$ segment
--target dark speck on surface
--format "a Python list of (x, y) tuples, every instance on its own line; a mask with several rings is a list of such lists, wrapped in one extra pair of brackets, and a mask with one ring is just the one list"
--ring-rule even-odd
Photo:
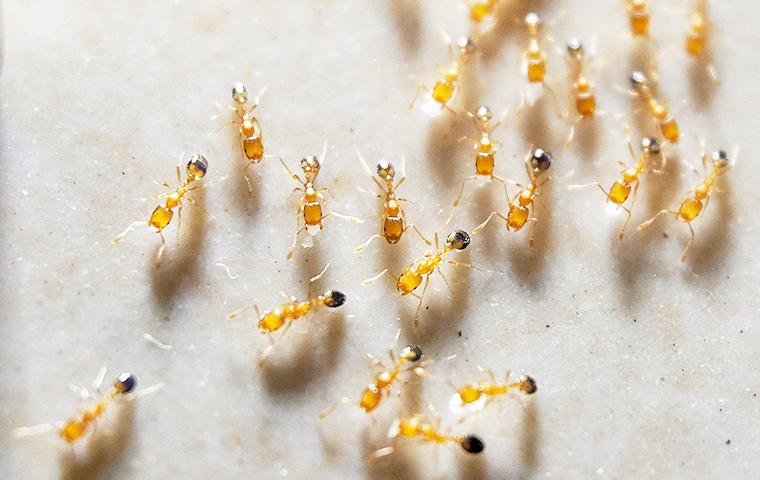
[(730, 439), (726, 440), (725, 443), (726, 445), (730, 445), (731, 441)]
[(458, 336), (461, 337), (462, 337), (462, 332), (460, 329), (458, 332)]
[(663, 238), (667, 239), (668, 238), (669, 238), (668, 234), (664, 232), (663, 233)]

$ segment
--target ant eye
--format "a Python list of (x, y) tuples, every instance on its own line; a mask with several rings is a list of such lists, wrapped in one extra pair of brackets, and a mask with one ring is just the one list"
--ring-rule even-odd
[(461, 443), (462, 447), (467, 453), (474, 454), (478, 454), (484, 451), (485, 447), (483, 441), (474, 435), (468, 435), (463, 438)]
[(467, 248), (471, 241), (470, 235), (466, 232), (462, 230), (456, 230), (450, 234), (447, 238), (447, 242), (454, 248), (458, 250), (463, 250)]
[(346, 295), (339, 291), (332, 290), (328, 290), (324, 295), (325, 299), (324, 304), (329, 307), (334, 308), (340, 307), (345, 303), (346, 299)]

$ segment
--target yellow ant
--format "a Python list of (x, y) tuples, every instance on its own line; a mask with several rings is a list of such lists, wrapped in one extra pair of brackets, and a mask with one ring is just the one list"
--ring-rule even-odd
[[(612, 185), (608, 191), (599, 183), (595, 182), (583, 185), (569, 185), (568, 190), (574, 190), (591, 186), (597, 186), (604, 194), (609, 202), (614, 203), (625, 211), (627, 215), (626, 219), (620, 229), (618, 236), (620, 240), (623, 240), (626, 227), (631, 218), (633, 208), (635, 204), (641, 175), (651, 170), (650, 165), (651, 155), (656, 155), (661, 153), (661, 148), (656, 139), (649, 137), (644, 137), (641, 142), (642, 151), (637, 160), (631, 144), (629, 135), (627, 140), (629, 152), (636, 162), (633, 166), (628, 166), (622, 162), (618, 162), (625, 168), (621, 172), (620, 176)], [(630, 208), (623, 205), (629, 197), (633, 189), (633, 194)]]
[[(165, 227), (169, 225), (174, 215), (174, 209), (177, 209), (178, 217), (177, 236), (178, 240), (181, 222), (182, 203), (187, 193), (199, 187), (194, 183), (204, 178), (207, 172), (208, 162), (202, 155), (196, 154), (191, 157), (186, 166), (186, 177), (183, 182), (181, 178), (179, 164), (176, 168), (178, 187), (174, 188), (165, 181), (162, 185), (174, 191), (159, 195), (158, 199), (166, 199), (164, 205), (158, 205), (152, 213), (148, 221), (136, 221), (129, 225), (126, 229), (111, 240), (112, 245), (121, 242), (128, 232), (138, 226), (154, 227), (161, 238), (161, 246), (157, 254), (157, 264), (160, 264), (166, 242), (162, 232)], [(187, 199), (194, 203), (192, 198)]]
[(631, 73), (629, 81), (634, 90), (630, 93), (641, 98), (646, 104), (647, 109), (654, 120), (657, 124), (660, 131), (664, 138), (670, 143), (678, 143), (680, 136), (680, 129), (675, 119), (669, 112), (667, 104), (657, 99), (654, 95), (649, 85), (649, 81), (646, 75), (641, 71), (638, 70)]
[[(457, 42), (458, 53), (448, 70), (445, 71), (443, 77), (437, 81), (431, 91), (424, 85), (419, 86), (413, 99), (408, 108), (412, 110), (421, 90), (426, 91), (437, 104), (444, 108), (456, 116), (456, 112), (447, 105), (449, 101), (453, 96), (459, 85), (460, 81), (460, 74), (470, 56), (477, 50), (475, 44), (469, 37), (461, 37)], [(452, 56), (450, 41), (449, 43), (449, 55)]]
[(626, 0), (628, 7), (628, 14), (631, 33), (636, 37), (648, 37), (650, 29), (650, 12), (646, 0)]
[(563, 118), (564, 114), (560, 111), (555, 93), (549, 86), (545, 80), (547, 71), (547, 57), (539, 42), (539, 32), (544, 22), (539, 15), (533, 12), (529, 12), (526, 16), (524, 20), (528, 28), (529, 40), (528, 46), (522, 54), (522, 67), (527, 77), (528, 83), (527, 92), (522, 93), (520, 105), (517, 111), (518, 116), (522, 113), (526, 102), (532, 105), (534, 102), (538, 92), (537, 88), (543, 87), (547, 89), (551, 95), (558, 117)]
[(570, 65), (572, 84), (572, 95), (578, 116), (571, 126), (570, 132), (565, 143), (565, 148), (571, 144), (574, 137), (577, 123), (586, 118), (592, 118), (597, 112), (596, 98), (593, 84), (590, 82), (585, 74), (585, 50), (581, 42), (574, 38), (568, 41), (567, 46), (568, 60)]
[[(389, 395), (394, 383), (402, 373), (409, 370), (411, 368), (404, 368), (407, 363), (415, 363), (420, 361), (423, 354), (421, 348), (416, 345), (408, 345), (401, 350), (398, 359), (395, 356), (393, 350), (389, 350), (389, 356), (393, 364), (392, 368), (387, 368), (378, 360), (370, 356), (374, 363), (382, 368), (382, 371), (376, 374), (372, 382), (363, 391), (358, 404), (364, 412), (369, 413), (375, 410), (379, 405), (385, 396)], [(333, 406), (320, 413), (320, 420), (324, 419), (332, 413), (337, 405)], [(342, 402), (348, 404), (351, 400), (343, 397)]]
[[(390, 427), (388, 434), (389, 440), (394, 441), (401, 437), (408, 439), (413, 439), (418, 438), (424, 442), (441, 445), (451, 443), (460, 445), (463, 450), (470, 454), (479, 454), (483, 452), (485, 448), (484, 442), (477, 436), (470, 434), (462, 436), (451, 435), (441, 432), (437, 425), (430, 421), (420, 414), (414, 414), (416, 415), (397, 418)], [(369, 455), (368, 460), (373, 461), (393, 453), (395, 447), (389, 446), (377, 450)]]
[(266, 89), (263, 89), (261, 93), (255, 99), (250, 107), (248, 105), (248, 93), (246, 88), (242, 83), (238, 82), (233, 85), (232, 92), (232, 97), (236, 107), (231, 107), (235, 112), (237, 119), (229, 123), (237, 125), (240, 137), (241, 149), (245, 157), (248, 161), (243, 168), (243, 174), (248, 186), (249, 193), (253, 196), (253, 187), (248, 172), (249, 167), (268, 157), (277, 158), (270, 155), (264, 155), (264, 150), (262, 132), (258, 119), (253, 114), (253, 110), (257, 108), (261, 97)]
[(456, 394), (454, 398), (458, 407), (470, 405), (474, 406), (481, 401), (480, 406), (484, 406), (494, 400), (498, 397), (506, 395), (515, 390), (518, 390), (525, 394), (530, 395), (534, 394), (537, 390), (537, 386), (535, 380), (531, 377), (526, 375), (518, 377), (516, 381), (510, 382), (509, 379), (510, 373), (505, 374), (505, 383), (499, 383), (495, 378), (492, 371), (488, 370), (489, 380), (480, 380), (460, 388), (457, 388), (453, 383), (449, 382), (450, 386), (456, 390)]
[(253, 307), (259, 319), (258, 326), (263, 334), (267, 334), (271, 344), (259, 359), (259, 366), (263, 366), (265, 358), (269, 355), (275, 343), (271, 334), (285, 326), (280, 338), (284, 336), (296, 320), (322, 307), (335, 308), (342, 306), (346, 300), (346, 294), (336, 290), (327, 290), (323, 294), (313, 297), (311, 291), (313, 282), (319, 280), (328, 269), (329, 263), (319, 274), (309, 280), (307, 300), (300, 301), (291, 295), (288, 301), (277, 307), (262, 314), (255, 303), (244, 307), (227, 315), (228, 319), (233, 319)]
[[(707, 169), (708, 157), (703, 148), (701, 154), (704, 176), (702, 182), (696, 186), (686, 195), (677, 211), (665, 209), (660, 211), (651, 219), (639, 225), (638, 229), (642, 230), (650, 226), (660, 216), (664, 214), (671, 214), (686, 223), (690, 229), (691, 237), (680, 258), (683, 263), (686, 259), (689, 249), (694, 240), (695, 234), (691, 222), (695, 220), (708, 204), (711, 194), (716, 188), (717, 179), (726, 172), (730, 165), (728, 157), (725, 151), (721, 150), (713, 152), (709, 157), (712, 167), (708, 174)], [(734, 162), (738, 153), (734, 152)]]
[[(130, 373), (126, 372), (119, 375), (114, 383), (107, 393), (103, 395), (101, 399), (90, 407), (83, 410), (70, 418), (58, 428), (58, 435), (69, 444), (73, 444), (83, 437), (91, 428), (96, 426), (95, 422), (103, 415), (111, 404), (119, 398), (124, 397), (132, 400), (132, 393), (137, 384), (137, 378)], [(17, 428), (13, 432), (14, 436), (21, 437), (43, 433), (53, 428), (51, 424), (42, 424), (34, 426)], [(98, 391), (106, 373), (106, 369), (102, 368), (93, 385)], [(141, 396), (161, 388), (164, 384), (159, 384), (138, 392), (136, 396)], [(89, 391), (78, 389), (82, 395), (83, 399), (89, 397)]]
[[(313, 243), (312, 237), (318, 234), (323, 228), (323, 221), (330, 216), (335, 216), (356, 223), (362, 223), (362, 220), (332, 212), (324, 214), (321, 202), (325, 201), (323, 193), (328, 192), (328, 188), (315, 188), (315, 182), (322, 166), (316, 156), (306, 156), (299, 162), (304, 175), (303, 179), (289, 168), (281, 158), (280, 162), (285, 170), (301, 186), (293, 188), (293, 192), (298, 191), (303, 193), (299, 202), (297, 212), (297, 223), (292, 246), (287, 255), (287, 260), (291, 260), (299, 237), (305, 230), (308, 235), (308, 243), (304, 243), (304, 247), (310, 247)], [(326, 142), (321, 157), (325, 162), (327, 147)], [(302, 218), (305, 225), (300, 225)]]
[(506, 216), (496, 211), (492, 212), (483, 223), (474, 229), (473, 234), (477, 234), (486, 227), (489, 222), (495, 215), (506, 221), (507, 230), (519, 231), (529, 220), (533, 225), (529, 237), (530, 246), (534, 243), (535, 225), (538, 219), (532, 216), (532, 211), (535, 207), (535, 200), (540, 194), (540, 187), (552, 177), (548, 177), (539, 183), (540, 176), (551, 167), (553, 160), (551, 154), (540, 148), (533, 150), (531, 146), (531, 152), (525, 157), (525, 167), (530, 183), (527, 187), (516, 184), (521, 190), (511, 199), (504, 184), (504, 189), (508, 207), (508, 212)]
[(476, 23), (482, 23), (489, 17), (493, 15), (497, 7), (501, 2), (501, 0), (476, 0), (469, 4), (469, 15), (471, 20)]
[(490, 180), (496, 180), (505, 184), (505, 179), (494, 174), (496, 148), (495, 144), (501, 145), (500, 141), (491, 139), (491, 134), (501, 125), (502, 119), (493, 124), (490, 123), (493, 116), (491, 110), (486, 106), (482, 105), (477, 108), (475, 114), (468, 112), (468, 116), (473, 119), (476, 126), (480, 133), (480, 138), (475, 140), (465, 136), (459, 140), (467, 140), (473, 142), (472, 147), (476, 152), (475, 161), (475, 174), (464, 179), (460, 187), (458, 195), (453, 202), (453, 206), (457, 207), (460, 202), (467, 182), (479, 178), (487, 177)]
[[(691, 13), (690, 20), (689, 30), (686, 35), (685, 48), (687, 53), (691, 56), (695, 58), (702, 56), (706, 49), (711, 27), (708, 14), (707, 0), (694, 0), (694, 5)], [(718, 82), (719, 80), (713, 64), (707, 64), (707, 71), (713, 81)]]
[(399, 242), (403, 235), (410, 227), (423, 237), (415, 225), (406, 225), (406, 217), (405, 212), (400, 202), (408, 200), (396, 195), (397, 190), (406, 178), (404, 165), (402, 165), (402, 176), (394, 186), (395, 168), (391, 163), (384, 160), (379, 161), (376, 166), (377, 176), (381, 179), (374, 177), (362, 156), (357, 152), (358, 157), (365, 169), (382, 193), (378, 198), (384, 199), (382, 218), (382, 233), (374, 234), (365, 242), (354, 249), (356, 253), (362, 252), (374, 239), (385, 238), (390, 245)]

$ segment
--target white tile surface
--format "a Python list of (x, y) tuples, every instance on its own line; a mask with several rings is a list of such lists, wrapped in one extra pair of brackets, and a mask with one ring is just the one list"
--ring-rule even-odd
[[(696, 226), (697, 240), (686, 265), (677, 260), (688, 237), (688, 227), (669, 218), (642, 235), (631, 228), (624, 243), (615, 237), (623, 215), (607, 207), (599, 191), (567, 192), (566, 185), (594, 181), (611, 183), (627, 153), (614, 113), (630, 114), (633, 103), (617, 90), (636, 61), (619, 1), (513, 1), (466, 82), (460, 105), (471, 109), (481, 102), (514, 112), (523, 85), (517, 64), (526, 39), (509, 17), (536, 8), (547, 16), (547, 30), (556, 39), (597, 37), (599, 108), (608, 111), (569, 151), (560, 147), (566, 131), (546, 103), (501, 127), (497, 172), (524, 180), (521, 158), (533, 142), (555, 152), (554, 175), (543, 195), (535, 247), (529, 248), (526, 235), (491, 226), (460, 257), (481, 270), (445, 269), (455, 295), (434, 275), (420, 329), (412, 326), (413, 301), (397, 296), (389, 279), (361, 288), (359, 281), (386, 267), (397, 272), (425, 249), (411, 234), (396, 246), (376, 244), (357, 257), (351, 250), (377, 229), (378, 202), (355, 187), (373, 188), (353, 154), (357, 148), (369, 159), (407, 157), (408, 217), (428, 234), (442, 225), (461, 179), (472, 173), (471, 153), (455, 139), (472, 127), (464, 119), (446, 139), (449, 117), (434, 119), (405, 109), (418, 83), (431, 84), (447, 54), (439, 31), (466, 32), (466, 13), (459, 0), (300, 1), (296, 2), (5, 2), (6, 54), (0, 109), (2, 317), (0, 324), (0, 470), (3, 478), (315, 478), (496, 478), (752, 478), (760, 465), (758, 351), (760, 346), (757, 247), (758, 126), (756, 1), (713, 2), (715, 61), (723, 83), (713, 87), (682, 52), (686, 2), (657, 8), (652, 29), (659, 42), (661, 91), (677, 113), (684, 135), (665, 176), (645, 176), (632, 225), (677, 202), (698, 179), (681, 161), (698, 163), (696, 135), (727, 149), (741, 143), (743, 154)], [(458, 426), (447, 410), (449, 388), (435, 382), (408, 384), (402, 401), (390, 399), (373, 419), (345, 406), (319, 425), (317, 412), (344, 395), (355, 399), (371, 376), (367, 352), (382, 356), (400, 327), (403, 342), (418, 342), (430, 358), (458, 357), (429, 368), (461, 384), (478, 376), (477, 365), (532, 374), (540, 390), (524, 407), (507, 399)], [(329, 157), (319, 180), (333, 191), (330, 208), (367, 219), (363, 226), (330, 219), (315, 248), (284, 261), (295, 221), (291, 182), (274, 160), (253, 168), (257, 197), (249, 201), (231, 129), (210, 135), (223, 124), (231, 84), (240, 79), (253, 91), (269, 87), (258, 111), (267, 150), (293, 164), (330, 141)], [(53, 433), (19, 440), (9, 436), (13, 427), (65, 419), (79, 407), (67, 385), (89, 383), (101, 365), (138, 374), (142, 387), (165, 381), (165, 389), (111, 412), (100, 424), (93, 444), (71, 453)], [(153, 269), (158, 236), (142, 229), (115, 247), (108, 240), (133, 220), (147, 218), (154, 203), (139, 200), (162, 192), (153, 179), (174, 181), (174, 164), (181, 153), (201, 152), (210, 160), (209, 181), (227, 175), (199, 200), (208, 212), (187, 207), (179, 247), (172, 224), (163, 267)], [(267, 344), (250, 316), (231, 323), (224, 315), (254, 300), (265, 309), (281, 301), (279, 291), (304, 296), (307, 280), (328, 262), (332, 265), (319, 287), (345, 290), (349, 299), (342, 311), (297, 323), (263, 369), (255, 361)], [(487, 441), (486, 453), (474, 460), (454, 449), (402, 444), (403, 451), (367, 467), (363, 456), (384, 445), (386, 427), (397, 410), (425, 410), (428, 401), (436, 405), (453, 431), (475, 431)], [(499, 190), (483, 188), (467, 196), (453, 223), (472, 230), (494, 208), (504, 209)], [(565, 99), (565, 63), (551, 50), (549, 80)], [(164, 351), (142, 338), (146, 332), (174, 348)]]

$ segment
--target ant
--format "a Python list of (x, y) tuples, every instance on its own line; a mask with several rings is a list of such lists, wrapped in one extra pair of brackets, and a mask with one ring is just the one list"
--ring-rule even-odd
[(577, 119), (572, 124), (571, 129), (564, 146), (567, 147), (571, 144), (575, 134), (575, 130), (577, 123), (585, 118), (592, 118), (597, 111), (596, 106), (596, 98), (593, 85), (588, 79), (584, 73), (585, 69), (585, 50), (583, 45), (577, 38), (570, 39), (566, 45), (571, 72), (571, 78), (573, 82), (571, 94), (575, 101), (575, 108), (578, 115)]
[[(689, 249), (694, 240), (695, 235), (694, 230), (691, 224), (709, 203), (710, 196), (716, 188), (716, 183), (719, 177), (725, 173), (731, 164), (725, 151), (719, 150), (712, 153), (709, 158), (705, 152), (703, 146), (701, 154), (704, 176), (702, 182), (696, 186), (686, 195), (677, 211), (664, 209), (659, 212), (651, 219), (639, 225), (638, 229), (642, 230), (650, 226), (660, 215), (667, 214), (671, 214), (686, 223), (690, 229), (691, 237), (684, 250), (680, 258), (683, 263), (686, 260)], [(709, 160), (713, 168), (707, 174), (707, 165)], [(737, 151), (734, 154), (734, 162), (736, 157)]]
[[(359, 407), (367, 413), (371, 412), (377, 408), (384, 397), (390, 393), (394, 383), (402, 372), (410, 370), (402, 368), (408, 363), (415, 363), (420, 361), (423, 355), (422, 349), (416, 345), (408, 345), (402, 349), (397, 360), (392, 349), (388, 352), (393, 365), (390, 369), (386, 367), (378, 360), (371, 356), (370, 357), (376, 365), (379, 365), (383, 370), (375, 375), (373, 380), (363, 391), (359, 401)], [(322, 412), (319, 417), (321, 421), (332, 413), (337, 405), (335, 405)], [(352, 402), (348, 398), (342, 398), (343, 403)]]
[(539, 42), (539, 31), (543, 25), (543, 21), (539, 15), (533, 12), (529, 12), (526, 16), (524, 20), (528, 28), (529, 40), (528, 46), (524, 51), (522, 55), (522, 68), (527, 77), (528, 83), (528, 90), (522, 94), (520, 105), (517, 111), (518, 115), (523, 111), (526, 102), (532, 105), (535, 101), (537, 90), (534, 88), (543, 86), (550, 92), (556, 109), (557, 115), (561, 118), (565, 117), (559, 109), (555, 93), (548, 85), (545, 80), (547, 69), (547, 57)]
[[(119, 375), (109, 390), (98, 402), (70, 418), (58, 428), (58, 434), (63, 440), (72, 445), (84, 436), (90, 428), (95, 426), (95, 422), (103, 415), (111, 404), (118, 398), (127, 396), (133, 391), (137, 384), (137, 379), (133, 374), (126, 372)], [(49, 424), (42, 424), (30, 427), (21, 427), (14, 430), (14, 436), (27, 436), (48, 431), (53, 427)], [(98, 390), (107, 370), (103, 367), (92, 385)], [(137, 395), (143, 395), (164, 385), (160, 384), (142, 391)], [(87, 398), (90, 394), (85, 390), (79, 390), (83, 398)], [(132, 399), (131, 395), (127, 398)]]
[(280, 339), (284, 336), (296, 320), (321, 307), (338, 308), (346, 302), (346, 294), (336, 290), (327, 290), (323, 294), (313, 297), (311, 292), (312, 284), (321, 278), (328, 269), (329, 263), (319, 274), (309, 280), (307, 300), (301, 302), (291, 295), (288, 301), (277, 307), (262, 314), (255, 303), (242, 308), (227, 315), (228, 319), (233, 319), (249, 309), (254, 308), (259, 319), (258, 325), (262, 333), (267, 334), (271, 342), (270, 346), (259, 359), (259, 366), (263, 366), (265, 360), (274, 345), (274, 341), (271, 334), (284, 326)]
[(493, 116), (491, 110), (486, 106), (482, 105), (477, 108), (475, 114), (467, 112), (468, 116), (474, 121), (476, 127), (480, 132), (480, 137), (477, 141), (464, 135), (460, 140), (467, 140), (473, 142), (472, 148), (476, 151), (475, 162), (475, 174), (464, 179), (461, 185), (458, 195), (454, 201), (452, 206), (457, 207), (461, 200), (464, 190), (465, 184), (469, 181), (479, 178), (486, 177), (491, 180), (496, 180), (505, 184), (505, 179), (494, 174), (495, 156), (497, 149), (493, 146), (497, 144), (501, 145), (501, 141), (491, 139), (491, 134), (501, 125), (502, 119), (492, 125), (491, 122)]
[(519, 231), (529, 220), (533, 225), (529, 238), (530, 246), (534, 245), (535, 225), (538, 219), (532, 216), (532, 211), (535, 207), (535, 200), (540, 194), (540, 187), (552, 177), (548, 177), (539, 183), (540, 176), (549, 169), (553, 161), (551, 154), (540, 148), (533, 150), (531, 146), (531, 152), (525, 157), (525, 167), (530, 183), (527, 187), (516, 184), (521, 190), (510, 199), (505, 183), (504, 187), (508, 208), (508, 212), (506, 216), (496, 211), (492, 212), (483, 223), (474, 229), (473, 234), (476, 234), (486, 227), (489, 222), (494, 216), (498, 216), (505, 221), (508, 230)]
[(238, 82), (233, 85), (232, 92), (232, 97), (235, 103), (235, 108), (231, 107), (236, 113), (236, 120), (229, 123), (239, 126), (238, 127), (242, 152), (248, 161), (243, 168), (243, 174), (248, 186), (249, 193), (253, 196), (253, 187), (248, 172), (249, 167), (259, 162), (264, 158), (274, 156), (264, 155), (264, 150), (262, 132), (258, 119), (252, 113), (254, 109), (258, 107), (260, 99), (266, 89), (263, 89), (261, 93), (256, 97), (249, 109), (248, 104), (248, 93), (246, 88), (242, 83)]
[[(362, 220), (332, 212), (323, 215), (323, 210), (321, 202), (325, 200), (323, 193), (330, 191), (326, 188), (315, 188), (315, 182), (322, 166), (316, 156), (306, 156), (299, 162), (304, 175), (303, 179), (289, 168), (281, 158), (280, 161), (287, 174), (302, 186), (293, 188), (293, 192), (298, 191), (302, 192), (302, 196), (299, 202), (297, 210), (297, 223), (292, 246), (288, 252), (287, 259), (291, 260), (299, 237), (305, 230), (308, 234), (308, 242), (304, 242), (303, 247), (310, 247), (313, 243), (312, 237), (318, 234), (324, 227), (322, 221), (332, 215), (356, 223), (362, 223)], [(321, 157), (325, 162), (326, 158), (327, 144), (326, 142)], [(305, 225), (300, 225), (302, 217)]]
[[(706, 49), (711, 26), (708, 16), (707, 0), (695, 0), (691, 15), (689, 29), (686, 35), (685, 47), (688, 54), (695, 58), (702, 56)], [(718, 76), (712, 64), (707, 64), (707, 71), (713, 81), (718, 82)]]
[[(164, 193), (158, 196), (159, 199), (165, 199), (165, 205), (159, 205), (155, 208), (148, 221), (136, 221), (129, 225), (126, 229), (111, 240), (112, 245), (121, 242), (128, 232), (137, 226), (146, 226), (155, 228), (161, 239), (161, 246), (157, 254), (157, 265), (160, 263), (166, 243), (162, 231), (172, 220), (176, 207), (178, 215), (177, 239), (179, 235), (181, 221), (182, 203), (187, 193), (199, 186), (193, 184), (205, 177), (208, 167), (208, 161), (202, 155), (196, 154), (191, 157), (186, 166), (186, 179), (182, 182), (179, 164), (176, 168), (178, 187), (174, 188), (166, 182), (161, 184), (173, 191), (169, 193)], [(187, 199), (195, 203), (191, 197)]]
[[(462, 436), (451, 435), (441, 432), (437, 426), (420, 414), (416, 414), (412, 416), (397, 418), (390, 427), (388, 434), (389, 439), (392, 441), (400, 437), (409, 439), (420, 438), (422, 441), (437, 444), (443, 444), (452, 443), (460, 445), (463, 450), (470, 454), (479, 454), (483, 452), (485, 448), (484, 442), (477, 436), (470, 434)], [(393, 453), (395, 447), (389, 446), (377, 450), (369, 455), (369, 460), (373, 461)]]
[(528, 395), (534, 394), (537, 390), (537, 385), (535, 381), (532, 377), (525, 375), (518, 377), (514, 382), (509, 382), (510, 373), (505, 374), (505, 383), (501, 384), (497, 381), (492, 371), (488, 370), (489, 380), (480, 380), (458, 389), (454, 384), (449, 381), (449, 384), (456, 390), (456, 394), (453, 398), (456, 402), (457, 407), (461, 407), (469, 405), (474, 405), (480, 401), (484, 401), (480, 405), (484, 406), (499, 397), (507, 394), (516, 389)]
[(356, 253), (362, 252), (374, 239), (383, 238), (390, 244), (397, 244), (408, 228), (413, 228), (421, 237), (421, 234), (415, 225), (406, 226), (406, 216), (400, 202), (409, 200), (396, 196), (396, 191), (406, 179), (405, 169), (402, 164), (403, 175), (394, 186), (394, 180), (396, 173), (394, 166), (385, 160), (380, 160), (376, 166), (377, 175), (380, 180), (373, 176), (362, 156), (357, 152), (358, 157), (365, 169), (382, 193), (382, 195), (377, 194), (378, 198), (384, 199), (382, 218), (382, 233), (374, 234), (363, 244), (355, 248)]
[[(424, 85), (420, 85), (411, 103), (409, 104), (408, 109), (412, 110), (421, 90), (425, 90), (435, 102), (439, 104), (441, 108), (445, 108), (451, 113), (456, 115), (456, 112), (447, 105), (460, 83), (460, 74), (465, 64), (469, 58), (476, 50), (475, 44), (469, 37), (461, 37), (457, 42), (457, 46), (459, 50), (456, 58), (448, 69), (444, 73), (443, 77), (438, 80), (431, 91)], [(451, 48), (451, 44), (448, 39), (449, 45), (449, 55), (452, 56)]]
[(476, 0), (470, 4), (470, 9), (469, 14), (472, 21), (476, 23), (482, 23), (489, 17), (493, 15), (501, 0)]
[(650, 12), (646, 0), (626, 0), (628, 7), (628, 14), (631, 33), (636, 37), (648, 37), (650, 29)]
[[(649, 163), (652, 155), (656, 155), (661, 153), (661, 148), (657, 140), (651, 137), (644, 137), (641, 142), (642, 151), (637, 160), (636, 159), (630, 140), (630, 132), (627, 140), (629, 152), (632, 158), (637, 161), (634, 165), (628, 166), (622, 162), (618, 162), (625, 168), (621, 172), (620, 176), (612, 185), (608, 191), (600, 184), (596, 182), (583, 185), (569, 185), (568, 190), (574, 190), (591, 186), (596, 186), (602, 191), (609, 201), (615, 204), (624, 210), (627, 215), (626, 219), (620, 229), (618, 236), (620, 240), (624, 239), (625, 228), (630, 220), (635, 202), (640, 182), (640, 176), (649, 170)], [(623, 205), (628, 198), (633, 189), (633, 195), (630, 208)]]
[(670, 143), (678, 143), (680, 136), (680, 129), (674, 117), (669, 112), (667, 104), (658, 100), (654, 95), (649, 85), (649, 81), (646, 75), (640, 69), (632, 72), (629, 79), (634, 91), (630, 93), (643, 99), (651, 115), (658, 125), (660, 131), (664, 138)]

